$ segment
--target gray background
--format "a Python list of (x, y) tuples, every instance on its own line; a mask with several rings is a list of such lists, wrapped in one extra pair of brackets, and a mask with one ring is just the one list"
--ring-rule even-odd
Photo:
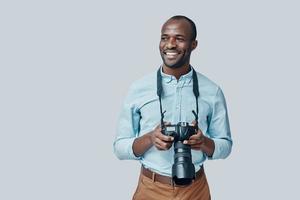
[(156, 69), (161, 63), (158, 48), (161, 24), (168, 18), (176, 14), (186, 15), (194, 20), (198, 28), (199, 45), (192, 55), (192, 63), (196, 69), (209, 77), (221, 86), (227, 99), (234, 142), (233, 152), (228, 159), (206, 162), (206, 171), (213, 198), (218, 200), (241, 199), (299, 199), (299, 134), (299, 50), (300, 43), (299, 36), (299, 2), (290, 0), (280, 1), (255, 0), (249, 1), (231, 0), (223, 1), (116, 1), (53, 1), (1, 1), (0, 6), (0, 186), (0, 200), (63, 200), (130, 199), (135, 189), (139, 171), (139, 163), (134, 161), (120, 161), (114, 156), (112, 146), (116, 128), (117, 117), (128, 88), (132, 81)]

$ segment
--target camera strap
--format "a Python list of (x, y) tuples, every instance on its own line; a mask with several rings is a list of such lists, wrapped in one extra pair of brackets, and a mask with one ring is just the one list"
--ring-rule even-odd
[[(193, 91), (196, 101), (196, 113), (194, 110), (192, 111), (195, 117), (196, 125), (198, 124), (198, 111), (199, 113), (198, 106), (199, 88), (197, 75), (195, 70), (193, 69), (192, 68), (193, 72), (192, 76), (193, 80)], [(161, 98), (163, 93), (162, 80), (161, 72), (160, 67), (157, 72), (157, 94), (159, 98), (160, 109), (161, 117), (161, 123), (162, 127), (164, 124), (163, 120), (165, 111), (163, 113), (162, 109), (162, 105)]]

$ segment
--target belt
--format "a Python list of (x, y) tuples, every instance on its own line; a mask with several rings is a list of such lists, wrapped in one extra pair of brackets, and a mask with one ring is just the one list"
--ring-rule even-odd
[[(175, 185), (175, 184), (172, 179), (172, 177), (161, 175), (152, 171), (148, 169), (143, 166), (142, 166), (141, 170), (141, 174), (142, 174), (147, 177), (151, 179), (155, 182), (159, 182), (164, 184)], [(194, 181), (198, 179), (205, 174), (204, 173), (203, 165), (200, 170), (195, 174), (195, 179)]]

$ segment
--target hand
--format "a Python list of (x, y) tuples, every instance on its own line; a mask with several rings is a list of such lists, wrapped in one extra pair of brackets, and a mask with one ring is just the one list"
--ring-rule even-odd
[[(186, 144), (190, 145), (192, 149), (197, 150), (201, 150), (201, 146), (203, 145), (205, 141), (204, 141), (206, 137), (205, 137), (202, 132), (198, 127), (198, 130), (196, 134), (192, 135), (189, 139), (190, 140), (184, 140), (183, 143)], [(196, 125), (196, 121), (194, 120), (192, 123), (193, 127), (194, 126)]]
[(191, 146), (191, 149), (198, 150), (202, 150), (202, 147), (205, 142), (205, 137), (200, 129), (198, 129), (197, 134), (192, 135), (189, 139), (190, 140), (184, 140), (183, 143), (186, 144), (187, 144)]
[(168, 150), (172, 145), (174, 138), (175, 137), (163, 135), (161, 131), (161, 126), (159, 125), (152, 131), (151, 135), (151, 139), (154, 146), (159, 150)]

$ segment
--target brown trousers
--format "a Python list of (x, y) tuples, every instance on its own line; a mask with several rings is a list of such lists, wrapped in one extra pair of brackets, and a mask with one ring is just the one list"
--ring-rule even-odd
[(203, 175), (196, 180), (190, 185), (183, 187), (174, 186), (157, 182), (141, 174), (139, 180), (137, 188), (133, 197), (133, 200), (211, 200), (210, 193), (208, 183), (204, 172)]

